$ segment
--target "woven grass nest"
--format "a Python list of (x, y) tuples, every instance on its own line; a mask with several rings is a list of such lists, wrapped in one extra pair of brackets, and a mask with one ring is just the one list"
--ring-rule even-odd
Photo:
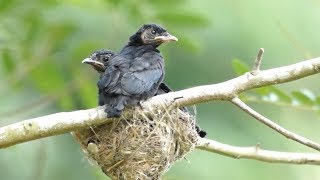
[(193, 150), (199, 137), (195, 128), (195, 117), (189, 113), (178, 109), (174, 109), (149, 113), (142, 112), (141, 108), (137, 107), (132, 109), (132, 113), (125, 113), (130, 115), (119, 118), (115, 118), (112, 123), (93, 126), (89, 128), (76, 131), (72, 133), (75, 138), (80, 144), (83, 150), (89, 159), (94, 160), (106, 175), (113, 179), (129, 180), (132, 179), (160, 179), (163, 174), (169, 169), (174, 162), (184, 157), (189, 152)]

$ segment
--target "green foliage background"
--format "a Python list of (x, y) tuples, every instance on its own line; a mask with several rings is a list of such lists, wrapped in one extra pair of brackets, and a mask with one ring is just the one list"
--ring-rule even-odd
[[(183, 0), (155, 0), (151, 1), (141, 0), (94, 0), (90, 1), (72, 0), (45, 0), (41, 1), (31, 0), (0, 0), (0, 125), (2, 126), (25, 119), (62, 111), (69, 111), (94, 107), (97, 103), (96, 92), (97, 75), (87, 66), (81, 64), (81, 60), (97, 49), (106, 48), (118, 51), (127, 41), (129, 36), (144, 23), (153, 22), (161, 24), (179, 38), (179, 42), (167, 44), (161, 47), (166, 60), (166, 82), (176, 90), (195, 86), (220, 82), (237, 76), (232, 67), (240, 74), (252, 64), (259, 48), (263, 46), (266, 50), (261, 68), (265, 69), (298, 62), (303, 59), (319, 56), (320, 42), (319, 30), (320, 4), (318, 0), (276, 1), (258, 1), (204, 0), (199, 1)], [(90, 165), (84, 157), (79, 147), (69, 134), (66, 134), (17, 145), (0, 151), (0, 169), (1, 179), (8, 180), (22, 179), (39, 180), (57, 180), (104, 179), (104, 175), (95, 167)], [(317, 127), (320, 127), (319, 114), (320, 95), (318, 75), (291, 83), (260, 89), (243, 94), (242, 98), (258, 111), (289, 129), (319, 142), (320, 138)], [(319, 167), (263, 163), (250, 160), (236, 160), (216, 154), (197, 150), (188, 156), (186, 160), (181, 160), (166, 174), (165, 179), (243, 179), (247, 180), (264, 179), (298, 180), (303, 179), (320, 179)], [(208, 137), (229, 144), (241, 146), (252, 146), (259, 142), (263, 148), (276, 150), (313, 152), (312, 150), (286, 139), (257, 122), (228, 102), (213, 102), (198, 105), (198, 122), (208, 133)]]

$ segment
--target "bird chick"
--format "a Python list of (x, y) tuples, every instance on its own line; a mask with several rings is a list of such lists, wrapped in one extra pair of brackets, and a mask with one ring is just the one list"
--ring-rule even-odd
[(122, 112), (125, 107), (129, 107), (137, 105), (140, 101), (145, 100), (155, 95), (164, 77), (164, 61), (163, 57), (157, 48), (161, 44), (166, 42), (179, 40), (174, 36), (170, 35), (165, 29), (158, 25), (154, 24), (148, 24), (142, 26), (136, 33), (131, 36), (128, 43), (120, 52), (120, 53), (113, 56), (112, 61), (109, 61), (104, 73), (98, 83), (99, 90), (103, 95), (106, 105), (106, 112), (108, 117), (120, 117)]
[[(102, 50), (97, 50), (93, 52), (90, 56), (90, 57), (84, 59), (82, 62), (90, 65), (99, 73), (99, 79), (101, 79), (102, 78), (107, 66), (108, 66), (108, 63), (112, 58), (115, 54), (114, 52), (109, 50), (101, 49)], [(101, 106), (105, 105), (106, 104), (104, 98), (104, 96), (101, 90), (98, 87), (98, 105)]]
[(109, 50), (103, 49), (99, 50), (97, 50), (93, 52), (90, 56), (91, 57), (86, 58), (81, 62), (84, 63), (91, 65), (98, 73), (102, 75), (105, 71), (109, 61), (115, 54), (114, 52)]

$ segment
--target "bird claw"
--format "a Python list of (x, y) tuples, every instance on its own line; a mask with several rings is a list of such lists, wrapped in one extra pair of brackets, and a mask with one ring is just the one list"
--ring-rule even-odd
[(207, 134), (207, 132), (202, 130), (201, 129), (198, 133), (198, 135), (202, 138), (204, 138)]
[(195, 127), (195, 128), (198, 135), (202, 138), (204, 138), (207, 134), (207, 132), (202, 130), (197, 124)]
[(122, 112), (122, 111), (116, 109), (111, 107), (107, 107), (105, 110), (105, 111), (107, 114), (107, 118), (119, 118), (121, 116)]
[(142, 109), (143, 109), (142, 101), (140, 101), (136, 104)]

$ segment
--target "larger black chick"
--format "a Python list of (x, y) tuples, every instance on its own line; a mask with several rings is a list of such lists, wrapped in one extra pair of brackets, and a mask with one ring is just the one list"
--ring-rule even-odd
[(158, 25), (154, 24), (148, 24), (141, 27), (135, 34), (131, 36), (127, 45), (123, 48), (119, 54), (115, 54), (112, 59), (108, 64), (104, 73), (98, 83), (98, 87), (104, 98), (104, 102), (106, 103), (106, 112), (108, 117), (119, 117), (125, 107), (136, 106), (141, 100), (145, 100), (155, 95), (164, 77), (164, 62), (163, 57), (157, 48), (161, 44), (166, 42), (179, 40), (174, 36), (170, 35), (165, 29)]

